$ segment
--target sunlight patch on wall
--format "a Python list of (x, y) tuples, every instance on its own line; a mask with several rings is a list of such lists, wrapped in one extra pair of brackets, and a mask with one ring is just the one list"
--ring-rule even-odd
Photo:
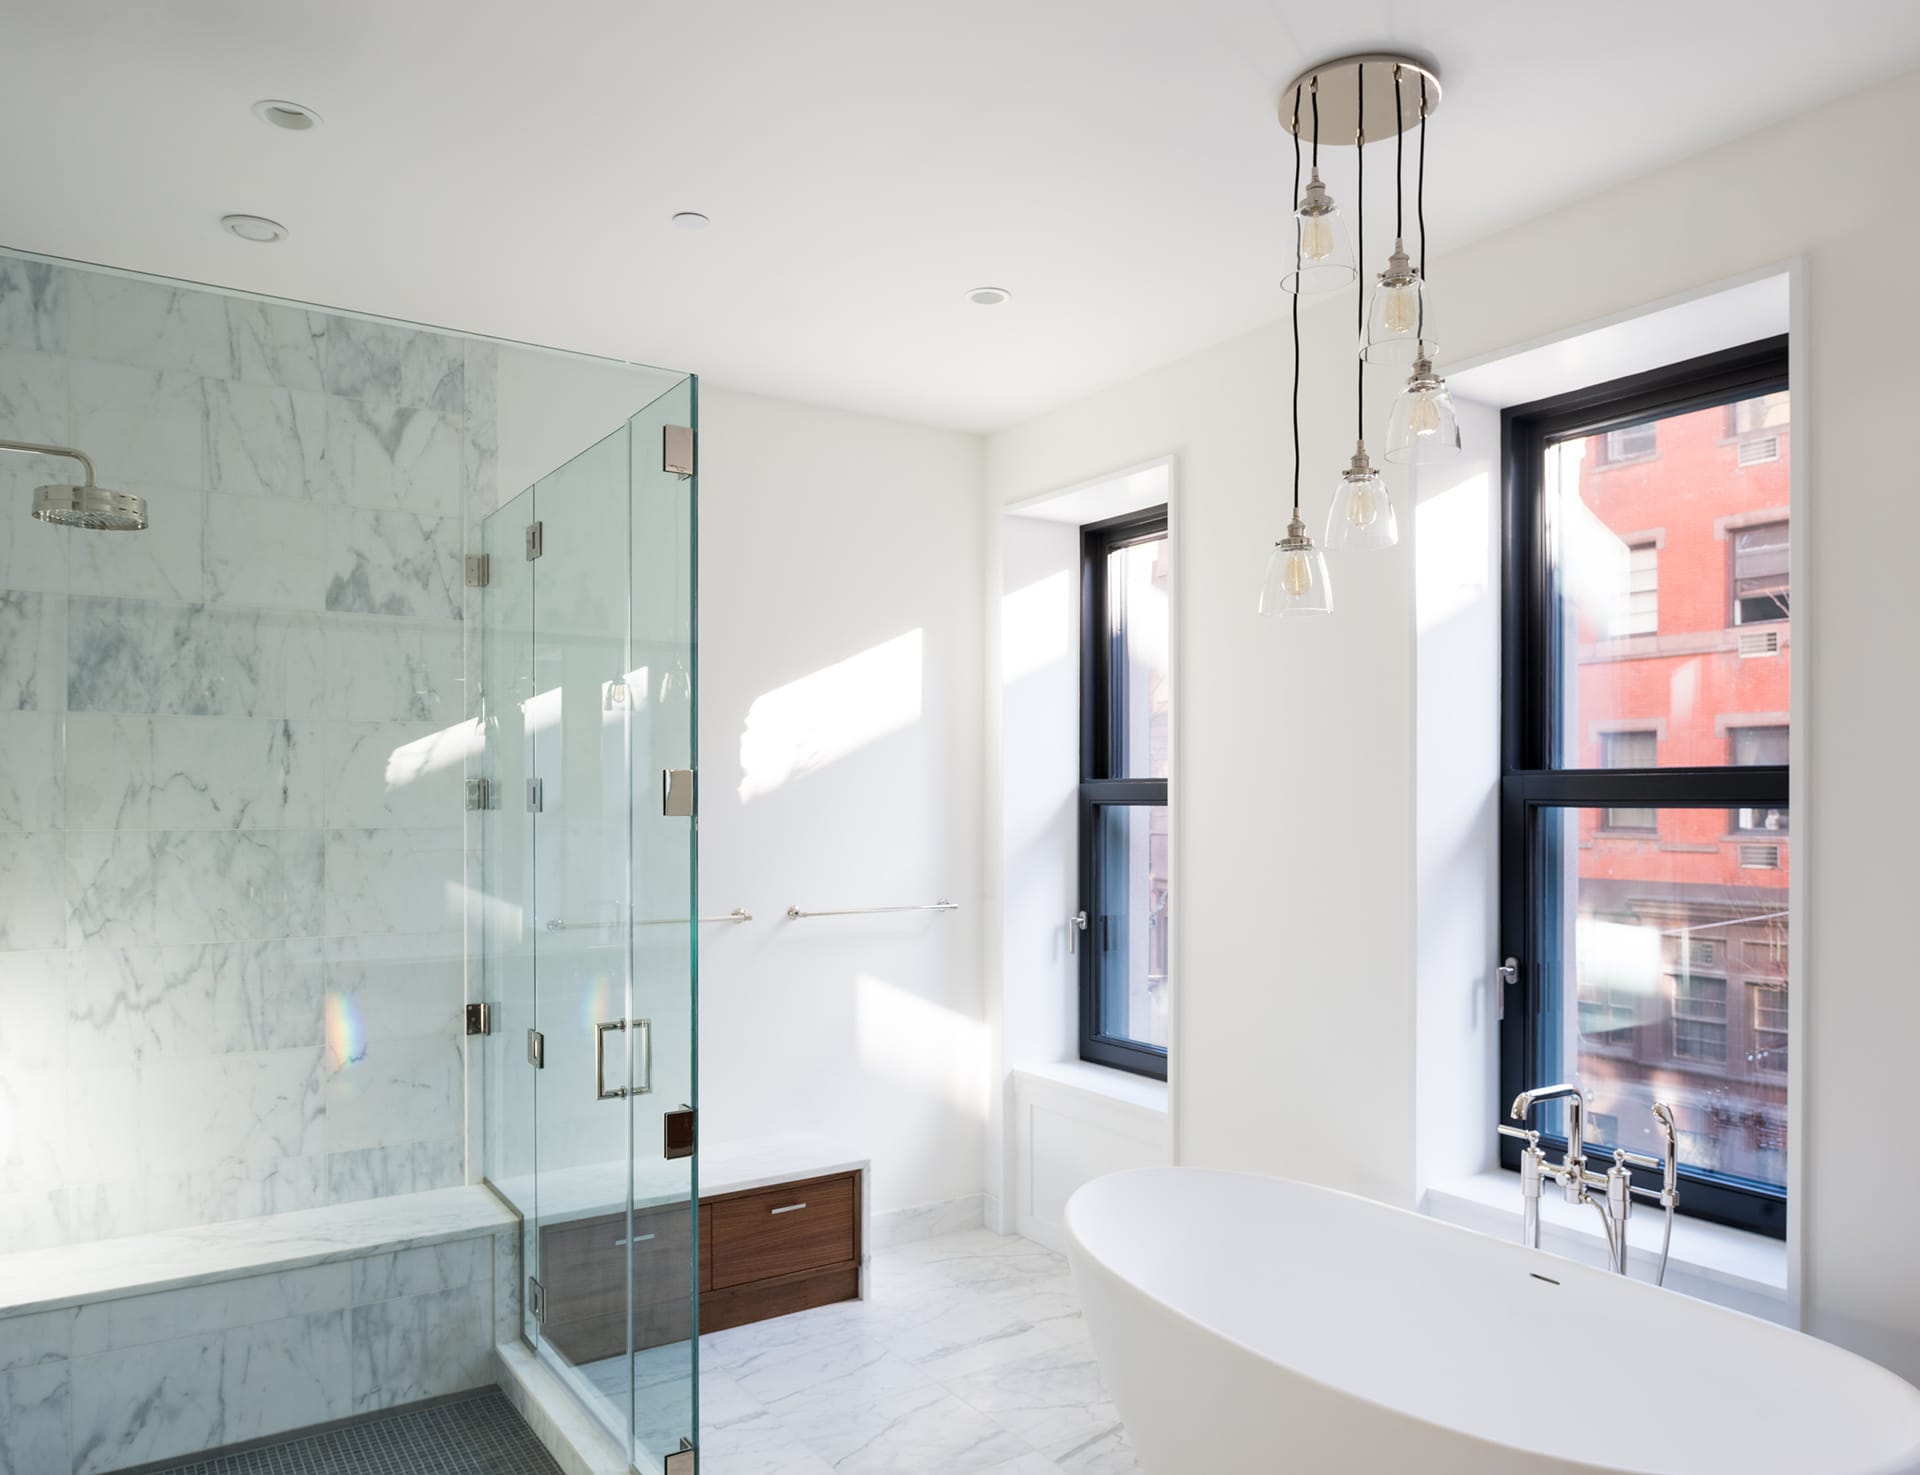
[(1073, 591), (1068, 571), (1063, 569), (1004, 596), (1002, 614), (1002, 660), (1003, 682), (1007, 684), (1066, 660), (1073, 623), (1071, 600)]
[(740, 741), (741, 780), (737, 791), (742, 802), (750, 802), (919, 720), (921, 708), (923, 634), (919, 628), (762, 695), (750, 707)]
[(404, 788), (413, 782), (449, 768), (462, 766), (468, 758), (479, 758), (485, 747), (483, 726), (478, 721), (465, 721), (403, 745), (391, 751), (385, 766), (385, 785), (388, 793)]
[(1491, 477), (1483, 470), (1419, 503), (1416, 512), (1416, 604), (1419, 631), (1423, 634), (1484, 599), (1490, 586), (1490, 555)]
[(987, 1038), (985, 1021), (970, 1018), (880, 978), (861, 973), (855, 984), (855, 1019), (858, 1053), (864, 1068), (920, 1093), (938, 1093), (948, 1104), (983, 1122), (986, 1116)]

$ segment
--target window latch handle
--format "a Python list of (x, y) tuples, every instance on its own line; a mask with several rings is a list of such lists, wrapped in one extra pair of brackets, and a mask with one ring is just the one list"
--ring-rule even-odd
[(1519, 983), (1519, 964), (1517, 958), (1509, 957), (1496, 969), (1496, 975), (1500, 983), (1504, 986), (1511, 986)]
[(1089, 924), (1088, 913), (1083, 909), (1069, 917), (1067, 925), (1067, 936), (1070, 956), (1077, 951), (1078, 934), (1086, 930)]

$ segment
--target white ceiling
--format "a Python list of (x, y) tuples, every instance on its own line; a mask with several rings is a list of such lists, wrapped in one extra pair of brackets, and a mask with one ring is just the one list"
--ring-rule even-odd
[[(720, 384), (976, 430), (1006, 425), (1276, 317), (1292, 154), (1273, 114), (1282, 88), (1307, 63), (1356, 49), (1403, 48), (1437, 61), (1447, 98), (1429, 133), (1429, 224), (1435, 252), (1920, 62), (1920, 5), (1910, 0), (1747, 0), (1738, 6), (1626, 0), (1600, 6), (1513, 0), (516, 0), (0, 0), (6, 75), (0, 90), (0, 242), (30, 250), (698, 371)], [(322, 112), (326, 126), (298, 136), (267, 127), (248, 110), (259, 97), (290, 97)], [(251, 247), (220, 232), (217, 217), (237, 210), (284, 220), (289, 241)], [(1369, 151), (1374, 221), (1386, 223), (1390, 148)], [(1012, 288), (1008, 305), (979, 309), (962, 294), (982, 283)], [(704, 233), (668, 223), (682, 209), (713, 217)], [(1620, 249), (1657, 250), (1668, 220)]]

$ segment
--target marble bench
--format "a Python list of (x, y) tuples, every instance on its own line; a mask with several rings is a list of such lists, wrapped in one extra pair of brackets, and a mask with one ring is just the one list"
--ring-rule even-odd
[(97, 1475), (247, 1442), (494, 1382), (494, 1346), (518, 1336), (519, 1220), (490, 1190), (468, 1186), (0, 1256), (0, 1470), (9, 1475)]

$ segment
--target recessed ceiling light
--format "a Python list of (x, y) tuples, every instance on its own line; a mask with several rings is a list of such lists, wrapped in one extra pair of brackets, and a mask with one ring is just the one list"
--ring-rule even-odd
[(302, 104), (282, 99), (263, 99), (253, 104), (252, 112), (264, 121), (278, 128), (289, 131), (308, 131), (320, 125), (323, 120), (318, 113)]
[(1010, 291), (1002, 287), (985, 286), (972, 289), (967, 293), (967, 300), (975, 305), (988, 306), (999, 305), (1008, 301), (1011, 295)]
[(675, 225), (685, 230), (696, 230), (705, 229), (710, 223), (709, 217), (699, 212), (685, 211), (673, 215), (672, 220)]
[(289, 233), (287, 228), (277, 221), (250, 214), (228, 214), (221, 217), (221, 225), (232, 234), (244, 240), (255, 243), (273, 243), (283, 240)]

